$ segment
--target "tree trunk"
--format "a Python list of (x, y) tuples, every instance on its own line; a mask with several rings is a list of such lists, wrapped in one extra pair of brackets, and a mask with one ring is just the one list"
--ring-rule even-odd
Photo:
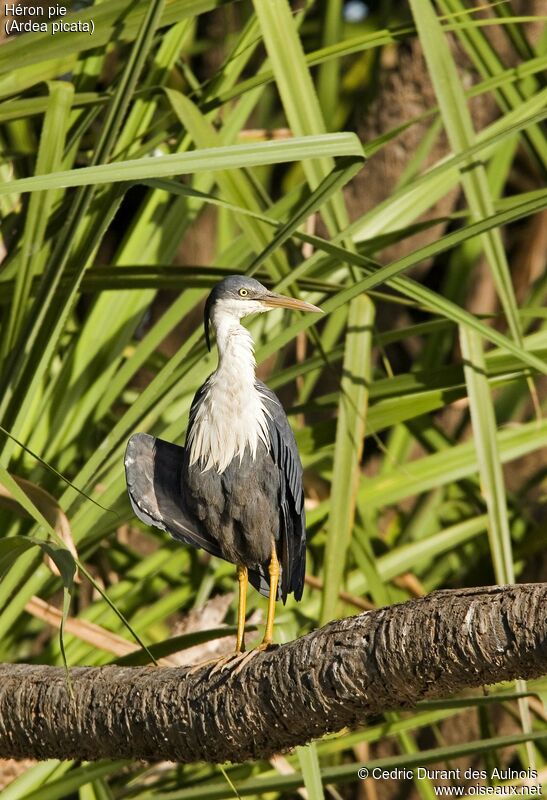
[(547, 583), (436, 592), (427, 597), (336, 621), (291, 643), (217, 669), (212, 664), (197, 668), (115, 667), (70, 669), (74, 697), (68, 693), (65, 670), (59, 667), (0, 664), (0, 757), (71, 758), (90, 760), (102, 758), (221, 762), (265, 758), (333, 731), (362, 724), (372, 715), (413, 706), (421, 699), (444, 697), (466, 689), (517, 678), (535, 678), (547, 672)]

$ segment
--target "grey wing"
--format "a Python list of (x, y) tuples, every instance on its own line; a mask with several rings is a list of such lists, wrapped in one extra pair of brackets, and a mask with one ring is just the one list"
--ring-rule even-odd
[(132, 436), (128, 442), (124, 459), (127, 488), (132, 507), (137, 517), (147, 524), (157, 527), (168, 532), (176, 539), (205, 550), (216, 556), (221, 556), (218, 546), (214, 541), (198, 531), (188, 518), (184, 507), (182, 493), (182, 471), (185, 449), (179, 446), (145, 433), (139, 433)]
[[(278, 552), (282, 568), (280, 593), (284, 602), (289, 593), (294, 592), (296, 601), (301, 599), (304, 583), (306, 555), (306, 538), (302, 466), (293, 433), (281, 404), (274, 393), (263, 382), (257, 381), (257, 387), (266, 399), (266, 406), (269, 413), (268, 422), (272, 458), (280, 471), (279, 492), (280, 516), (280, 536)], [(268, 577), (260, 575), (260, 584)], [(261, 591), (263, 587), (252, 584)]]

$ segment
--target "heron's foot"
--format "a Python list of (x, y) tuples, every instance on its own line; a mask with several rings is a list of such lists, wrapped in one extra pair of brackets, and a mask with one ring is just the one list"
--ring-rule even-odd
[(243, 651), (238, 651), (237, 649), (236, 651), (217, 660), (216, 664), (209, 673), (210, 677), (220, 672), (230, 669), (234, 666), (248, 654)]
[(211, 671), (211, 675), (215, 674), (218, 671), (220, 671), (239, 658), (245, 655), (245, 653), (241, 651), (236, 651), (226, 655), (219, 656), (199, 662), (189, 670), (189, 674), (194, 674), (208, 666), (213, 666), (213, 670)]
[(239, 674), (246, 665), (257, 655), (268, 650), (278, 649), (279, 645), (263, 641), (262, 643), (247, 653), (243, 654), (245, 656), (236, 664), (234, 661), (233, 668), (234, 666), (233, 674), (234, 676)]
[(244, 656), (238, 663), (233, 665), (233, 670), (232, 674), (235, 676), (239, 675), (244, 668), (257, 654), (261, 650), (258, 648), (256, 648), (242, 655)]
[(270, 640), (265, 639), (255, 648), (254, 648), (253, 652), (264, 652), (268, 650), (273, 650), (279, 647), (279, 645), (274, 643)]
[(242, 651), (236, 651), (226, 655), (206, 660), (195, 665), (189, 670), (189, 674), (192, 675), (208, 666), (212, 666), (209, 676), (211, 677), (226, 670), (230, 670), (234, 669), (234, 675), (237, 675), (253, 657), (259, 653), (276, 649), (280, 646), (269, 641), (264, 641), (256, 647), (248, 652)]

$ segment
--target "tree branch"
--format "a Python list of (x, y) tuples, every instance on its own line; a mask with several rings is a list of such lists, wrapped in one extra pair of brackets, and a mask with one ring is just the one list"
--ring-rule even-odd
[(427, 597), (336, 621), (295, 641), (251, 658), (238, 672), (235, 666), (215, 671), (211, 664), (193, 671), (188, 668), (125, 667), (71, 668), (74, 697), (68, 694), (65, 671), (58, 667), (0, 664), (0, 757), (71, 758), (91, 760), (102, 758), (221, 762), (263, 758), (347, 726), (351, 728), (384, 711), (411, 707), (424, 698), (443, 697), (465, 689), (511, 679), (537, 677), (547, 672), (547, 583), (434, 592)]

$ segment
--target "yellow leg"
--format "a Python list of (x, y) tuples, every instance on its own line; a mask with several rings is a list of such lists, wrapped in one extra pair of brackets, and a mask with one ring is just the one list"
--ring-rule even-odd
[(272, 553), (269, 567), (270, 581), (270, 588), (267, 617), (265, 633), (261, 647), (265, 648), (272, 643), (273, 635), (273, 629), (275, 613), (275, 607), (277, 596), (277, 590), (280, 571), (280, 568), (275, 547), (275, 542), (272, 545)]
[(244, 652), (245, 648), (244, 641), (244, 634), (246, 611), (246, 603), (248, 579), (248, 571), (246, 566), (238, 565), (237, 568), (237, 573), (239, 585), (239, 597), (238, 608), (237, 629), (236, 652)]

